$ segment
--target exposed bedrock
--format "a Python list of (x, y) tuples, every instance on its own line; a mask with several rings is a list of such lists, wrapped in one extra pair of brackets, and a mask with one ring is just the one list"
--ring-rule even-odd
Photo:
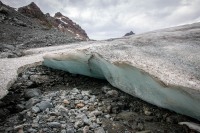
[(200, 94), (198, 91), (194, 91), (193, 89), (180, 86), (171, 85), (167, 85), (158, 79), (144, 71), (131, 65), (130, 63), (126, 62), (116, 62), (112, 63), (105, 59), (100, 55), (96, 53), (84, 53), (84, 51), (76, 51), (72, 52), (57, 54), (45, 55), (43, 64), (49, 67), (62, 70), (67, 71), (71, 73), (80, 74), (92, 77), (105, 79), (109, 81), (112, 85), (120, 89), (125, 92), (142, 99), (150, 103), (154, 104), (158, 106), (172, 110), (179, 113), (187, 115), (200, 120)]

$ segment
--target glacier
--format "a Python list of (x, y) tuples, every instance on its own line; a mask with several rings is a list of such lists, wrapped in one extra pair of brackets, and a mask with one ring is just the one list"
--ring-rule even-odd
[(7, 94), (10, 87), (17, 78), (17, 74), (21, 72), (28, 67), (37, 65), (43, 63), (43, 65), (56, 69), (63, 70), (71, 73), (84, 75), (96, 78), (105, 79), (112, 85), (121, 90), (133, 96), (137, 97), (157, 106), (172, 110), (179, 113), (190, 116), (196, 119), (200, 120), (200, 22), (192, 24), (155, 31), (137, 35), (114, 39), (99, 41), (92, 41), (80, 42), (68, 45), (46, 47), (42, 48), (32, 49), (24, 51), (25, 56), (19, 58), (7, 59), (0, 59), (0, 86), (0, 99), (4, 97)]
[(75, 74), (79, 74), (96, 78), (105, 79), (112, 85), (129, 94), (140, 98), (148, 102), (161, 107), (165, 108), (170, 109), (179, 113), (187, 115), (195, 118), (200, 119), (200, 108), (199, 103), (199, 99), (185, 91), (181, 87), (177, 86), (173, 86), (167, 85), (160, 81), (155, 78), (144, 71), (130, 65), (125, 62), (121, 62), (113, 64), (103, 58), (97, 53), (85, 54), (79, 51), (78, 53), (76, 52), (65, 55), (62, 54), (62, 57), (54, 55), (53, 58), (45, 55), (43, 65), (56, 69), (63, 70)]
[(65, 48), (61, 50), (46, 54), (44, 57), (43, 65), (56, 69), (63, 70), (75, 74), (79, 74), (96, 78), (105, 79), (113, 86), (131, 95), (158, 106), (164, 108), (172, 110), (178, 113), (186, 115), (194, 118), (200, 120), (200, 44), (200, 24), (196, 22), (196, 24), (181, 26), (147, 33), (133, 36), (115, 39), (100, 41), (96, 41), (85, 43), (82, 45), (78, 45), (72, 48)]

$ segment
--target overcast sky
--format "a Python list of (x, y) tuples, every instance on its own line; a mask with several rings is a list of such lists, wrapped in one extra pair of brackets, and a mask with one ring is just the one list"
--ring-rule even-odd
[(157, 29), (190, 23), (196, 22), (200, 22), (200, 0), (0, 0), (4, 3), (13, 7), (20, 7), (28, 4), (33, 1), (37, 4), (44, 13), (50, 13), (53, 17), (56, 12), (60, 12), (64, 15), (67, 16), (80, 25), (86, 32), (91, 39), (105, 39), (124, 36), (123, 35), (131, 30), (137, 34)]

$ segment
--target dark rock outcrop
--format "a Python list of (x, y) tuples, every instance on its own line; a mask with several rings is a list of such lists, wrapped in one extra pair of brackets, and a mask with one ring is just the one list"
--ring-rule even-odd
[(33, 2), (28, 5), (20, 8), (19, 7), (18, 12), (19, 12), (29, 17), (36, 18), (41, 18), (39, 19), (45, 18), (44, 15), (38, 6)]
[(51, 25), (48, 21), (43, 13), (37, 5), (33, 2), (28, 5), (23, 7), (22, 7), (18, 9), (18, 12), (28, 17), (36, 19), (39, 23), (48, 27), (51, 27)]
[(127, 36), (134, 35), (136, 34), (132, 31), (131, 31), (127, 33), (123, 36)]

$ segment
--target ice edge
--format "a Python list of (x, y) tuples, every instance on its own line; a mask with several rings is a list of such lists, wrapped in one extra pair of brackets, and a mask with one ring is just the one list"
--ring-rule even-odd
[(106, 79), (110, 84), (119, 89), (129, 94), (137, 97), (152, 104), (175, 111), (175, 112), (183, 114), (194, 118), (200, 120), (200, 92), (191, 92), (185, 91), (185, 89), (189, 90), (193, 90), (193, 89), (172, 85), (167, 85), (158, 79), (155, 78), (142, 70), (135, 67), (125, 62), (118, 62), (112, 63), (103, 58), (100, 54), (94, 53), (86, 54), (80, 51), (73, 53), (52, 54), (44, 56), (44, 60), (43, 65), (56, 69), (63, 70), (71, 73), (84, 75), (96, 78)]

